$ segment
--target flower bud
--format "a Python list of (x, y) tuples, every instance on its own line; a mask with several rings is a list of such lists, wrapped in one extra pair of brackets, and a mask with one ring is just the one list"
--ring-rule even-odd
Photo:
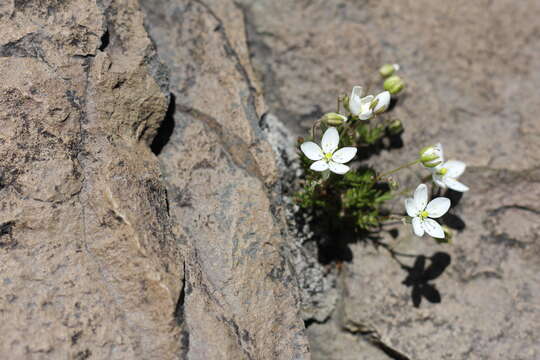
[(347, 121), (347, 117), (337, 113), (331, 112), (326, 114), (322, 117), (322, 121), (331, 126), (337, 126), (341, 125), (345, 122)]
[(400, 134), (403, 130), (403, 126), (401, 121), (398, 119), (393, 119), (387, 126), (388, 133), (391, 135), (396, 135)]
[(396, 68), (393, 64), (384, 64), (379, 70), (380, 75), (386, 78), (394, 74), (394, 73), (397, 69)]
[(443, 162), (439, 161), (426, 161), (422, 160), (422, 164), (426, 167), (429, 168), (433, 168), (441, 164)]
[(404, 88), (405, 84), (404, 81), (398, 76), (394, 75), (389, 77), (385, 80), (383, 85), (385, 90), (389, 91), (393, 95), (398, 93)]
[(442, 149), (439, 143), (438, 145), (427, 146), (420, 150), (419, 155), (419, 160), (424, 166), (429, 168), (433, 168), (439, 165), (443, 162), (442, 153)]

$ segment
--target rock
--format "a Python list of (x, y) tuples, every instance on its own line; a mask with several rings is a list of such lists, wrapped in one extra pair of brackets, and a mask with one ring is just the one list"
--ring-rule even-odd
[[(303, 125), (334, 109), (336, 96), (359, 83), (373, 93), (382, 88), (382, 80), (377, 72), (381, 64), (399, 62), (407, 87), (388, 117), (401, 119), (405, 127), (402, 149), (383, 149), (367, 161), (378, 169), (387, 170), (414, 158), (421, 147), (439, 141), (443, 142), (448, 157), (466, 161), (469, 166), (462, 180), (472, 188), (461, 199), (450, 192), (454, 208), (444, 221), (456, 231), (453, 246), (436, 245), (430, 239), (414, 239), (407, 228), (399, 227), (397, 239), (384, 233), (386, 243), (400, 242), (397, 250), (410, 256), (398, 256), (399, 263), (383, 248), (364, 242), (349, 244), (353, 259), (345, 267), (337, 283), (342, 296), (330, 320), (323, 324), (313, 324), (308, 329), (314, 359), (368, 358), (373, 359), (402, 358), (420, 359), (427, 358), (500, 358), (537, 359), (540, 349), (532, 334), (538, 333), (540, 314), (534, 301), (538, 294), (538, 205), (532, 201), (538, 198), (539, 124), (536, 118), (540, 103), (533, 95), (540, 83), (538, 50), (536, 19), (540, 14), (540, 5), (533, 1), (517, 2), (498, 0), (487, 3), (443, 2), (346, 2), (338, 1), (282, 2), (242, 0), (241, 4), (247, 22), (249, 46), (256, 73), (261, 77), (268, 106), (294, 134), (305, 135)], [(415, 167), (397, 176), (404, 188), (415, 187), (426, 173)], [(367, 340), (376, 348), (360, 354)], [(401, 200), (393, 209), (398, 212), (403, 211)]]
[[(0, 117), (4, 120), (0, 143), (0, 268), (3, 284), (0, 294), (0, 310), (3, 315), (0, 357), (18, 358), (189, 359), (309, 359), (309, 353), (300, 310), (300, 298), (296, 275), (291, 265), (282, 208), (279, 202), (279, 174), (274, 152), (258, 124), (266, 109), (258, 82), (254, 78), (246, 43), (242, 11), (232, 2), (210, 1), (143, 2), (146, 19), (135, 0), (101, 1), (95, 4), (76, 0), (65, 3), (17, 2), (0, 6), (0, 28), (4, 36), (0, 46)], [(155, 45), (167, 68), (159, 61)], [(146, 28), (157, 38), (154, 44)]]
[(300, 289), (300, 307), (303, 319), (306, 323), (325, 322), (333, 312), (339, 295), (336, 286), (336, 269), (332, 267), (327, 267), (319, 262), (319, 250), (317, 244), (321, 239), (321, 235), (312, 230), (311, 226), (313, 215), (300, 210), (293, 200), (294, 193), (299, 190), (298, 178), (302, 172), (295, 146), (295, 140), (291, 133), (275, 115), (268, 113), (261, 120), (261, 125), (267, 140), (271, 145), (277, 157), (277, 161), (280, 177), (279, 188), (287, 222), (287, 239), (289, 246), (289, 257), (294, 269)]
[(159, 163), (148, 147), (166, 111), (167, 101), (166, 84), (158, 76), (155, 51), (143, 25), (143, 16), (136, 1), (107, 1), (98, 3), (74, 0), (69, 2), (8, 2), (0, 7), (0, 29), (3, 35), (0, 44), (0, 116), (3, 125), (0, 137), (0, 270), (2, 285), (0, 292), (1, 332), (0, 357), (14, 359), (70, 358), (78, 359), (177, 358), (182, 346), (175, 311), (180, 295), (183, 276), (183, 260), (180, 247), (174, 237), (166, 207), (166, 190), (160, 179)]
[[(304, 320), (315, 359), (502, 358), (537, 359), (540, 352), (535, 336), (540, 331), (538, 239), (540, 209), (535, 201), (540, 196), (538, 101), (533, 95), (540, 83), (536, 19), (540, 16), (540, 7), (535, 1), (447, 2), (349, 2), (316, 0), (307, 2), (188, 0), (140, 2), (129, 0), (73, 1), (64, 2), (14, 1), (0, 4), (0, 118), (3, 124), (0, 141), (0, 311), (2, 315), (0, 356), (12, 359), (42, 358), (169, 359), (310, 359)], [(455, 207), (442, 221), (455, 230), (454, 245), (437, 245), (431, 240), (413, 238), (405, 227), (390, 228), (378, 244), (364, 240), (348, 244), (349, 259), (341, 267), (316, 261), (321, 255), (308, 225), (309, 216), (299, 216), (290, 200), (296, 170), (291, 137), (272, 113), (295, 135), (303, 135), (307, 124), (335, 106), (336, 96), (359, 83), (374, 93), (383, 86), (376, 69), (387, 62), (400, 62), (407, 88), (387, 117), (402, 119), (406, 129), (401, 138), (407, 147), (379, 149), (367, 162), (383, 171), (411, 159), (422, 146), (443, 140), (448, 157), (463, 159), (470, 165), (462, 179), (472, 190), (461, 197), (448, 192)], [(417, 168), (398, 175), (403, 187), (414, 187), (425, 173)], [(403, 211), (400, 200), (393, 210)]]
[[(324, 113), (335, 109), (337, 95), (359, 84), (373, 92), (382, 89), (382, 81), (377, 69), (384, 63), (400, 62), (400, 75), (405, 79), (408, 89), (400, 99), (392, 115), (402, 120), (406, 130), (402, 139), (410, 150), (417, 144), (450, 138), (455, 141), (447, 142), (447, 149), (454, 154), (474, 154), (469, 165), (522, 170), (538, 159), (538, 123), (532, 115), (539, 111), (540, 103), (527, 94), (534, 93), (540, 75), (533, 70), (540, 60), (534, 55), (540, 45), (536, 42), (529, 42), (536, 30), (534, 18), (540, 14), (540, 5), (534, 1), (515, 2), (504, 0), (472, 6), (464, 1), (446, 3), (419, 1), (413, 4), (388, 1), (350, 3), (339, 1), (322, 1), (279, 3), (269, 0), (260, 1), (242, 0), (248, 24), (248, 38), (256, 70), (263, 80), (265, 96), (270, 109), (300, 136), (306, 132), (300, 125), (304, 120), (311, 121)], [(402, 157), (394, 153), (384, 157), (385, 161), (401, 161)], [(531, 153), (529, 157), (514, 154)], [(519, 27), (514, 19), (521, 19)]]
[[(367, 324), (378, 331), (384, 343), (412, 358), (503, 358), (534, 359), (538, 357), (539, 349), (534, 334), (540, 330), (538, 309), (534, 306), (534, 297), (540, 290), (538, 281), (540, 249), (536, 240), (540, 221), (540, 208), (530, 199), (540, 195), (540, 179), (537, 172), (524, 177), (522, 173), (471, 169), (467, 178), (474, 191), (466, 193), (444, 220), (447, 224), (461, 229), (455, 237), (455, 245), (442, 247), (431, 240), (414, 238), (403, 228), (396, 251), (405, 255), (392, 259), (384, 249), (357, 246), (353, 247), (354, 259), (363, 259), (352, 263), (345, 276), (345, 282), (341, 321)], [(426, 265), (418, 266), (423, 260)]]
[(281, 209), (274, 200), (278, 177), (274, 153), (258, 125), (265, 106), (253, 77), (245, 41), (245, 34), (241, 11), (230, 1), (191, 1), (177, 0), (143, 3), (149, 31), (156, 42), (159, 55), (170, 70), (170, 90), (174, 95), (167, 121), (174, 130), (158, 152), (169, 198), (170, 211), (175, 223), (174, 232), (179, 239), (183, 239), (186, 247), (186, 284), (180, 311), (185, 329), (183, 336), (185, 359), (303, 359), (309, 357), (303, 322), (299, 312), (299, 298), (297, 281), (286, 254), (288, 246), (282, 233), (284, 226)]

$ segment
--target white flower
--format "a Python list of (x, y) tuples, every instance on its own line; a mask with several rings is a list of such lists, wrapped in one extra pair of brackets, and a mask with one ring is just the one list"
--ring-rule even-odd
[(376, 96), (368, 95), (362, 98), (363, 89), (359, 86), (354, 86), (349, 99), (349, 110), (353, 116), (357, 116), (361, 120), (368, 120), (375, 114), (379, 114), (387, 110), (390, 103), (391, 97), (390, 93), (387, 91), (382, 92)]
[(374, 114), (379, 114), (387, 110), (388, 107), (390, 103), (391, 97), (390, 93), (388, 91), (384, 91), (379, 94), (375, 97), (376, 104), (373, 109)]
[(444, 156), (442, 144), (438, 142), (438, 144), (432, 146), (428, 146), (424, 148), (420, 151), (420, 160), (423, 165), (428, 168), (432, 168), (437, 166), (444, 162)]
[(321, 172), (329, 169), (331, 171), (337, 174), (344, 174), (351, 169), (343, 164), (348, 162), (356, 155), (357, 149), (354, 147), (344, 147), (338, 150), (337, 150), (339, 143), (339, 134), (336, 128), (330, 126), (325, 132), (322, 138), (321, 143), (322, 149), (315, 142), (304, 142), (300, 147), (303, 153), (311, 160), (315, 161), (310, 167), (312, 170)]
[(465, 192), (469, 190), (467, 186), (456, 180), (464, 171), (466, 167), (466, 164), (460, 161), (454, 160), (450, 160), (446, 162), (435, 167), (432, 174), (433, 180), (437, 185), (444, 189), (448, 187), (453, 190), (460, 192)]
[(413, 230), (414, 234), (421, 237), (426, 232), (433, 237), (443, 239), (445, 235), (441, 225), (432, 219), (442, 217), (448, 210), (450, 206), (450, 199), (443, 197), (439, 197), (434, 199), (428, 203), (428, 190), (426, 184), (420, 184), (415, 191), (413, 198), (407, 198), (405, 201), (405, 205), (407, 213), (412, 219)]
[(367, 120), (371, 118), (373, 114), (373, 111), (371, 105), (374, 99), (374, 95), (369, 95), (362, 98), (363, 89), (359, 86), (355, 86), (352, 90), (349, 100), (349, 110), (353, 116), (357, 116), (361, 120)]

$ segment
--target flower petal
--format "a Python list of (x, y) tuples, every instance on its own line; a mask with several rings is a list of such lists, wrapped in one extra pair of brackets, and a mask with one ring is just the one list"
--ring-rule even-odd
[(324, 155), (321, 148), (316, 143), (308, 141), (309, 142), (306, 142), (302, 143), (300, 147), (302, 152), (311, 160), (315, 161), (320, 160), (324, 157)]
[(357, 152), (357, 148), (353, 147), (345, 147), (338, 150), (333, 154), (332, 159), (334, 161), (338, 163), (345, 163), (350, 161), (355, 156)]
[(361, 120), (369, 120), (372, 116), (373, 115), (372, 110), (368, 110), (368, 111), (363, 112), (357, 116)]
[(426, 208), (427, 213), (430, 218), (438, 218), (442, 216), (447, 212), (450, 207), (451, 203), (449, 199), (444, 197), (439, 197), (430, 201)]
[(322, 149), (325, 154), (334, 152), (337, 148), (339, 143), (339, 134), (336, 128), (334, 127), (329, 127), (325, 132), (322, 138), (322, 139), (321, 143)]
[(413, 233), (417, 236), (422, 237), (424, 233), (424, 228), (422, 222), (419, 217), (414, 217), (412, 220)]
[(385, 111), (388, 107), (389, 106), (391, 97), (389, 92), (388, 91), (384, 91), (376, 96), (377, 101), (378, 100), (377, 104), (373, 110), (376, 114), (381, 113)]
[(438, 155), (439, 157), (439, 161), (444, 162), (444, 154), (443, 147), (441, 143), (436, 143), (438, 144), (434, 145), (434, 153)]
[(356, 116), (358, 116), (361, 110), (361, 104), (360, 102), (363, 91), (362, 87), (358, 86), (354, 86), (352, 90), (351, 95), (349, 99), (349, 109), (352, 114)]
[(444, 182), (444, 180), (443, 176), (439, 175), (435, 173), (433, 173), (432, 177), (435, 184), (444, 189), (446, 189), (447, 186), (446, 185)]
[(410, 217), (416, 217), (418, 214), (422, 209), (419, 209), (417, 208), (413, 198), (407, 198), (405, 201), (405, 206), (407, 213)]
[(427, 204), (428, 198), (428, 190), (426, 185), (425, 184), (421, 184), (415, 189), (413, 200), (414, 198), (415, 205), (418, 210), (419, 211), (423, 211), (425, 208)]
[(328, 163), (330, 171), (340, 175), (344, 174), (350, 170), (350, 167), (333, 161), (329, 161), (329, 163)]
[(360, 120), (367, 120), (372, 117), (372, 113), (371, 104), (374, 99), (374, 95), (368, 95), (360, 100), (360, 113), (358, 116)]
[(312, 170), (321, 172), (326, 170), (329, 168), (328, 163), (324, 160), (320, 160), (315, 162), (310, 166), (311, 171)]
[(435, 238), (439, 238), (444, 239), (445, 235), (443, 230), (439, 223), (438, 224), (435, 220), (428, 218), (426, 218), (422, 223), (422, 225), (425, 231), (431, 236)]
[(456, 178), (463, 174), (464, 170), (465, 172), (466, 165), (465, 163), (460, 161), (454, 160), (450, 160), (445, 163), (444, 163), (443, 167), (447, 169), (448, 170), (446, 174), (446, 176), (450, 177), (451, 178)]
[(463, 184), (455, 179), (447, 177), (444, 180), (446, 185), (451, 189), (455, 191), (461, 192), (465, 192), (469, 190), (469, 187)]

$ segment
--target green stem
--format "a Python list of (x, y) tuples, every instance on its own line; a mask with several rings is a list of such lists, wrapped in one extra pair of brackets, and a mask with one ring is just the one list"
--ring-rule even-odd
[(386, 220), (380, 223), (381, 226), (390, 226), (401, 225), (402, 223), (401, 221), (397, 220)]
[(315, 131), (316, 127), (320, 125), (320, 120), (318, 120), (314, 122), (311, 128), (311, 134), (312, 142), (315, 138)]
[(348, 134), (353, 138), (354, 141), (354, 129), (352, 128), (353, 124), (353, 122), (351, 118), (349, 121), (345, 122), (345, 123), (342, 128), (340, 135), (348, 132), (352, 130), (353, 132), (352, 134)]
[(397, 168), (382, 174), (378, 175), (375, 180), (377, 181), (378, 180), (384, 177), (414, 165), (418, 163), (422, 160), (418, 159), (403, 165)]
[(383, 222), (387, 222), (390, 221), (394, 223), (396, 222), (401, 223), (402, 220), (404, 216), (401, 214), (389, 214), (385, 216), (380, 217), (383, 223), (381, 224), (386, 224)]

